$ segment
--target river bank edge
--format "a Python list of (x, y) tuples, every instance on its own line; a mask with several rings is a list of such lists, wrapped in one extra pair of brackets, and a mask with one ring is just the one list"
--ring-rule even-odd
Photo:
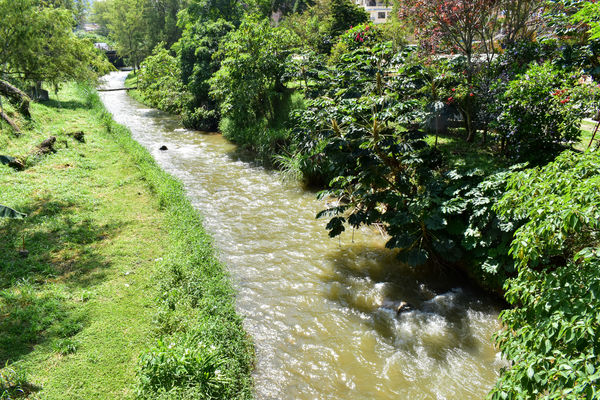
[[(451, 274), (454, 278), (461, 278), (465, 280), (465, 284), (481, 292), (483, 295), (492, 297), (501, 304), (503, 309), (511, 307), (506, 300), (505, 295), (504, 281), (491, 284), (482, 280), (471, 267), (466, 265), (454, 264), (450, 264), (445, 266), (444, 274)], [(275, 153), (268, 155), (255, 149), (247, 143), (239, 143), (224, 135), (220, 132), (217, 132), (222, 135), (229, 141), (239, 147), (244, 154), (246, 159), (257, 163), (263, 167), (272, 170), (277, 170), (281, 172), (284, 179), (299, 179), (299, 177), (287, 171), (285, 166), (277, 165), (271, 157), (276, 157), (279, 155)], [(125, 87), (136, 88), (127, 91), (127, 95), (136, 101), (152, 108), (161, 109), (162, 112), (172, 113), (157, 106), (146, 100), (137, 83), (138, 75), (131, 70), (124, 81)], [(325, 182), (318, 181), (316, 182), (307, 181), (302, 183), (306, 189), (316, 193), (326, 188)], [(429, 265), (435, 270), (440, 265)], [(180, 114), (172, 114), (180, 117)]]
[[(133, 157), (158, 200), (167, 217), (166, 224), (171, 239), (169, 252), (164, 258), (160, 285), (161, 291), (157, 315), (162, 335), (157, 347), (151, 349), (141, 357), (141, 397), (152, 399), (171, 391), (176, 398), (198, 395), (208, 395), (213, 398), (234, 399), (252, 399), (252, 372), (254, 361), (253, 345), (242, 325), (242, 320), (235, 310), (235, 293), (224, 266), (216, 258), (211, 239), (202, 226), (202, 218), (189, 201), (182, 183), (160, 168), (149, 152), (132, 138), (129, 129), (115, 122), (102, 103), (97, 92), (91, 91), (87, 100), (116, 141)], [(169, 360), (163, 365), (157, 364), (165, 355)], [(179, 367), (183, 367), (188, 375), (180, 376)]]
[[(115, 381), (116, 388), (101, 387), (104, 377), (90, 377), (90, 382), (68, 382), (69, 376), (62, 377), (59, 386), (68, 387), (65, 396), (77, 386), (71, 394), (118, 391), (121, 398), (179, 398), (204, 397), (230, 399), (249, 399), (253, 397), (251, 375), (254, 362), (253, 346), (235, 309), (235, 293), (224, 267), (215, 256), (211, 238), (202, 228), (202, 218), (188, 200), (181, 183), (160, 168), (149, 153), (132, 138), (129, 129), (113, 121), (94, 89), (68, 86), (74, 97), (65, 103), (67, 95), (61, 94), (61, 101), (53, 99), (47, 104), (36, 104), (35, 120), (40, 115), (40, 122), (34, 122), (31, 137), (48, 128), (50, 115), (57, 119), (84, 121), (94, 126), (93, 133), (102, 137), (97, 141), (112, 141), (119, 149), (118, 160), (105, 158), (97, 168), (103, 171), (120, 168), (122, 162), (134, 164), (138, 172), (130, 180), (139, 180), (137, 187), (129, 187), (127, 180), (118, 185), (118, 194), (113, 202), (133, 209), (145, 193), (140, 192), (139, 186), (144, 186), (154, 209), (146, 210), (152, 224), (160, 224), (154, 232), (140, 232), (154, 237), (132, 237), (139, 247), (117, 248), (112, 251), (135, 253), (118, 255), (131, 258), (146, 256), (157, 257), (140, 263), (149, 267), (145, 270), (109, 273), (104, 271), (102, 276), (122, 280), (125, 274), (140, 286), (138, 294), (145, 298), (136, 307), (120, 309), (120, 313), (132, 313), (131, 326), (123, 326), (124, 336), (131, 334), (138, 342), (128, 344), (126, 349), (135, 360), (125, 367), (128, 371), (114, 371), (115, 378), (125, 375), (133, 381), (125, 382)], [(80, 307), (69, 303), (78, 294), (64, 293), (66, 308), (75, 310), (78, 327), (57, 342), (72, 342), (71, 351), (56, 350), (56, 340), (40, 336), (27, 344), (28, 350), (17, 359), (7, 358), (4, 369), (0, 369), (0, 395), (30, 394), (34, 396), (47, 385), (52, 386), (48, 378), (61, 363), (75, 364), (75, 369), (83, 370), (74, 359), (86, 355), (87, 327), (94, 324), (94, 316), (85, 314), (93, 299)], [(79, 152), (78, 156), (92, 162), (101, 162), (86, 148), (77, 149), (60, 136), (67, 136), (62, 128), (57, 144), (63, 140), (66, 151), (58, 150), (60, 159), (35, 161), (34, 171), (13, 171), (9, 179), (17, 179), (29, 186), (36, 186), (37, 173), (50, 174), (59, 169), (53, 164), (63, 159), (67, 153)], [(51, 291), (68, 292), (72, 287), (53, 288), (58, 285), (49, 277), (32, 274), (32, 296), (36, 298), (48, 296), (46, 286), (52, 285)], [(96, 180), (92, 174), (81, 172), (82, 177), (93, 181), (73, 185), (69, 190), (88, 192), (87, 186), (106, 186), (107, 180), (100, 171)], [(98, 364), (111, 353), (111, 349), (93, 348), (94, 361), (84, 360), (88, 363)], [(6, 233), (25, 231), (16, 221), (5, 222)], [(14, 204), (34, 216), (35, 212), (25, 199)], [(25, 263), (38, 262), (35, 255), (27, 260), (18, 260), (8, 266), (18, 268)], [(56, 203), (65, 203), (71, 199), (61, 198), (62, 192), (50, 194)], [(61, 170), (76, 170), (79, 159), (63, 165)], [(76, 220), (80, 217), (77, 207), (73, 206), (68, 217)], [(8, 288), (18, 296), (24, 291), (20, 285)], [(33, 254), (38, 244), (29, 239), (28, 247)], [(52, 108), (69, 108), (64, 116)], [(130, 197), (130, 203), (120, 204), (121, 197)], [(102, 292), (103, 297), (112, 295), (96, 288), (93, 295)], [(143, 326), (139, 335), (133, 335), (139, 324)], [(110, 334), (110, 327), (105, 326), (103, 334)], [(47, 260), (40, 260), (48, 264), (47, 269), (54, 268)], [(36, 224), (31, 217), (25, 224)], [(95, 386), (83, 391), (82, 385)], [(148, 250), (146, 246), (156, 246), (155, 251)], [(56, 229), (56, 235), (68, 235)], [(86, 245), (95, 249), (96, 243)], [(130, 210), (120, 210), (124, 215)]]

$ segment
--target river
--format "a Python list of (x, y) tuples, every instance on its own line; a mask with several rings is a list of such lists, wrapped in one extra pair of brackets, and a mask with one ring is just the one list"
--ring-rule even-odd
[[(314, 219), (325, 204), (297, 184), (284, 182), (278, 173), (264, 169), (248, 160), (220, 135), (184, 130), (178, 118), (147, 107), (130, 98), (125, 91), (101, 92), (102, 101), (117, 121), (130, 129), (134, 138), (150, 152), (162, 168), (182, 181), (193, 204), (204, 216), (204, 226), (213, 237), (219, 257), (229, 270), (238, 293), (237, 310), (245, 319), (244, 326), (255, 342), (257, 359), (255, 375), (256, 397), (261, 400), (368, 399), (483, 399), (496, 380), (502, 363), (490, 337), (499, 329), (499, 305), (474, 289), (460, 285), (450, 277), (415, 271), (398, 263), (391, 251), (384, 248), (385, 240), (377, 231), (367, 228), (355, 232), (347, 231), (340, 238), (330, 239), (324, 227), (327, 221)], [(106, 77), (104, 86), (110, 88), (123, 87), (127, 72), (115, 72)], [(412, 303), (413, 310), (397, 316), (393, 307), (401, 301)], [(167, 145), (168, 151), (158, 150), (161, 145)]]

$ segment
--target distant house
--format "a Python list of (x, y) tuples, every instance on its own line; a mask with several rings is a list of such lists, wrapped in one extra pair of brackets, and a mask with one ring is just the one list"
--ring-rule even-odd
[(391, 15), (392, 11), (391, 3), (386, 1), (374, 0), (355, 0), (356, 4), (364, 8), (370, 16), (371, 21), (376, 24), (387, 22)]
[(102, 42), (98, 42), (93, 45), (98, 49), (103, 51), (106, 55), (108, 59), (115, 67), (119, 68), (124, 67), (124, 63), (122, 59), (118, 56), (116, 50), (115, 50), (110, 46), (106, 43)]
[(83, 30), (86, 32), (93, 32), (97, 31), (100, 27), (98, 24), (94, 23), (84, 23), (83, 26)]
[(115, 51), (106, 43), (100, 42), (94, 43), (94, 45), (97, 49), (104, 51), (105, 53), (112, 52)]

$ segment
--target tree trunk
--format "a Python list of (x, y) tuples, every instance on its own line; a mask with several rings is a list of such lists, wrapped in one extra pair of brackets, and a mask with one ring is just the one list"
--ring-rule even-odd
[(31, 117), (29, 110), (29, 107), (31, 99), (22, 91), (9, 83), (5, 81), (0, 79), (0, 95), (7, 97), (11, 103), (15, 106), (20, 113), (27, 118)]
[(488, 127), (488, 123), (485, 123), (483, 131), (482, 143), (483, 145), (487, 144)]
[(463, 117), (464, 122), (464, 126), (467, 134), (466, 142), (472, 142), (474, 138), (474, 130), (473, 123), (470, 112), (463, 108), (459, 108), (459, 110)]
[(20, 129), (13, 120), (4, 113), (4, 111), (0, 111), (0, 117), (8, 123), (12, 128), (15, 132), (15, 133), (20, 134)]

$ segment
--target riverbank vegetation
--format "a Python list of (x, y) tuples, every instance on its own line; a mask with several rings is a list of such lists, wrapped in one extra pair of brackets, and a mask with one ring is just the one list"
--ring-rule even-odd
[[(4, 130), (0, 148), (19, 163), (0, 166), (1, 202), (27, 215), (23, 220), (0, 219), (2, 278), (0, 292), (1, 369), (0, 390), (2, 398), (39, 395), (45, 398), (185, 398), (246, 398), (250, 396), (252, 349), (234, 309), (233, 292), (222, 267), (214, 257), (209, 238), (202, 228), (200, 218), (185, 197), (182, 185), (159, 169), (149, 154), (131, 139), (127, 130), (113, 122), (96, 96), (88, 89), (69, 84), (48, 102), (32, 105), (31, 119), (18, 137)], [(38, 144), (51, 135), (56, 138), (50, 152), (42, 153)], [(20, 258), (21, 251), (28, 251), (28, 257)]]
[(114, 122), (91, 87), (99, 76), (112, 69), (84, 34), (74, 35), (73, 28), (81, 20), (79, 1), (0, 0), (3, 18), (0, 22), (0, 113), (0, 263), (0, 398), (95, 399), (156, 398), (251, 398), (252, 346), (234, 309), (234, 293), (224, 269), (214, 256), (209, 236), (203, 231), (201, 218), (186, 198), (182, 185), (160, 169), (146, 150), (133, 140), (128, 130)]
[(150, 105), (183, 115), (185, 126), (203, 130), (219, 129), (229, 139), (255, 152), (258, 157), (323, 190), (320, 195), (334, 198), (318, 217), (327, 217), (331, 237), (349, 227), (377, 224), (389, 233), (388, 247), (397, 251), (401, 260), (417, 268), (425, 263), (461, 271), (490, 291), (504, 294), (512, 307), (501, 314), (505, 329), (497, 335), (497, 342), (510, 364), (489, 396), (493, 398), (596, 398), (600, 367), (596, 337), (600, 331), (597, 206), (599, 147), (588, 132), (582, 142), (582, 119), (594, 117), (599, 108), (599, 33), (598, 4), (584, 1), (443, 1), (397, 0), (391, 22), (382, 26), (368, 23), (368, 15), (349, 1), (339, 0), (260, 2), (239, 4), (191, 0), (181, 4), (178, 19), (182, 37), (171, 45), (155, 43), (155, 51), (145, 59), (139, 72), (140, 96)]

